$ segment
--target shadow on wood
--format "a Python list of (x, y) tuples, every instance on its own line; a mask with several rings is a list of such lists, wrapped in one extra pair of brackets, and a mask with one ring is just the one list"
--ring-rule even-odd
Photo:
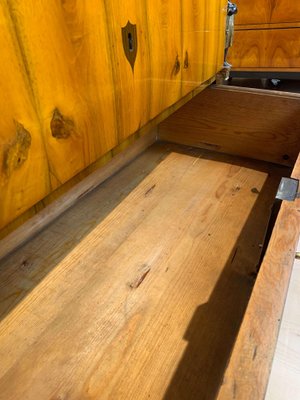
[(31, 241), (2, 262), (0, 272), (1, 347), (3, 376), (0, 380), (2, 398), (42, 397), (57, 398), (123, 399), (127, 398), (152, 399), (213, 399), (216, 394), (252, 289), (273, 201), (282, 174), (289, 172), (287, 168), (198, 149), (169, 144), (158, 143), (82, 200)]
[[(152, 147), (150, 151), (139, 156), (134, 162), (117, 173), (117, 179), (109, 178), (109, 186), (107, 190), (108, 182), (106, 181), (74, 205), (48, 227), (38, 234), (36, 238), (23, 246), (13, 254), (9, 255), (0, 261), (0, 273), (1, 277), (0, 288), (0, 320), (6, 316), (30, 291), (42, 281), (45, 276), (49, 273), (98, 225), (119, 205), (122, 201), (167, 155), (168, 151)], [(50, 242), (52, 251), (48, 251)], [(9, 261), (13, 258), (13, 262)]]
[(262, 204), (270, 202), (270, 192), (274, 191), (274, 183), (267, 180), (235, 245), (224, 269), (207, 303), (199, 306), (196, 310), (185, 334), (184, 339), (189, 342), (163, 400), (214, 400), (221, 385), (224, 373), (248, 303), (259, 267), (262, 245), (255, 249), (256, 231), (263, 245), (266, 228), (266, 216), (263, 217), (264, 210)]

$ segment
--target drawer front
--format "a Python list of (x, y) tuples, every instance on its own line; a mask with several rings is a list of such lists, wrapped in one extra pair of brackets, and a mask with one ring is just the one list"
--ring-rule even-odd
[(300, 5), (299, 1), (295, 0), (235, 0), (239, 10), (236, 19), (236, 24), (239, 25), (257, 24), (280, 23), (291, 23), (300, 21)]
[(279, 70), (291, 69), (291, 68), (300, 70), (300, 28), (291, 28), (293, 29), (243, 30), (235, 32), (233, 47), (229, 51), (228, 61), (232, 64), (234, 69), (252, 69), (256, 70), (261, 68), (265, 68)]
[[(105, 156), (143, 127), (221, 69), (223, 63), (226, 10), (227, 0), (173, 1), (167, 0), (140, 1), (134, 0), (92, 1), (25, 1), (14, 0), (0, 5), (0, 35), (3, 41), (2, 47), (6, 62), (0, 72), (0, 83), (6, 104), (2, 111), (3, 117), (0, 122), (0, 185), (0, 229), (90, 165)], [(19, 150), (20, 145), (14, 121), (24, 128), (31, 139), (22, 155)], [(134, 32), (134, 39), (131, 31), (124, 30), (129, 25)], [(130, 53), (131, 62), (127, 59), (126, 51)], [(13, 148), (7, 156), (8, 147)], [(11, 163), (12, 167), (6, 167), (7, 162)]]

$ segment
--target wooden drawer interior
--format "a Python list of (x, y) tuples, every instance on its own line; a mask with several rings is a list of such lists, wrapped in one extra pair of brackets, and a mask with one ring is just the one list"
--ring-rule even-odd
[(216, 399), (263, 399), (274, 347), (299, 230), (299, 201), (282, 204), (278, 215), (274, 205), (276, 192), (282, 176), (289, 176), (295, 163), (294, 178), (300, 178), (300, 163), (296, 161), (299, 151), (299, 115), (300, 96), (223, 87), (207, 89), (158, 126), (158, 141), (116, 174), (106, 180), (29, 241), (0, 261), (0, 336), (1, 350), (0, 399)]

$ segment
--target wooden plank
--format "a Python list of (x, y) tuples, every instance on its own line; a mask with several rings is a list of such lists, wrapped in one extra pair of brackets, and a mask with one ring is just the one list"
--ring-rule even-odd
[[(267, 252), (265, 256), (238, 336), (232, 354), (219, 394), (218, 399), (263, 400), (265, 395), (267, 385), (284, 305), (285, 301), (300, 231), (300, 199), (293, 202), (283, 202), (272, 235)], [(300, 179), (300, 158), (299, 156), (292, 175), (296, 179)]]
[[(56, 188), (86, 167), (117, 144), (116, 136), (114, 130), (114, 107), (111, 94), (100, 102), (98, 94), (97, 104), (92, 103), (93, 99), (89, 102), (91, 91), (97, 90), (102, 80), (111, 88), (113, 83), (106, 55), (102, 57), (102, 63), (96, 69), (102, 78), (98, 78), (91, 82), (95, 74), (95, 65), (87, 72), (82, 62), (77, 63), (81, 56), (85, 58), (85, 62), (91, 61), (90, 53), (99, 55), (99, 49), (89, 48), (90, 36), (81, 26), (81, 16), (79, 12), (76, 39), (73, 31), (69, 29), (70, 21), (60, 3), (53, 0), (46, 1), (38, 0), (21, 1), (13, 0), (8, 2), (10, 10), (26, 64), (28, 74), (36, 102), (50, 169), (52, 190)], [(104, 43), (102, 49), (105, 53), (106, 46), (104, 28), (98, 28), (93, 35), (92, 41), (97, 39), (100, 35)], [(96, 6), (99, 26), (105, 27), (105, 19), (103, 15), (102, 4)], [(88, 13), (85, 29), (93, 31), (94, 26)], [(104, 126), (103, 122), (98, 122), (105, 110), (106, 128), (101, 130)], [(74, 7), (73, 12), (77, 15), (77, 9), (72, 1)], [(80, 41), (88, 41), (80, 47)], [(105, 90), (100, 92), (107, 94), (110, 90)], [(89, 87), (95, 83), (95, 90)], [(107, 101), (105, 108), (100, 106)], [(70, 7), (69, 1), (65, 7)]]
[[(133, 0), (129, 0), (125, 2), (121, 0), (109, 0), (104, 2), (106, 13), (106, 21), (109, 21), (107, 28), (109, 35), (109, 42), (113, 50), (111, 53), (111, 68), (113, 72), (115, 87), (112, 89), (115, 91), (119, 142), (121, 142), (146, 124), (150, 119), (150, 96), (151, 74), (150, 54), (146, 8), (145, 1)], [(137, 43), (133, 46), (137, 47), (136, 58), (133, 69), (125, 55), (123, 45), (121, 28), (124, 28), (128, 22), (135, 25), (137, 30)], [(174, 6), (173, 13), (177, 13), (177, 8)], [(180, 32), (180, 26), (176, 27)], [(164, 111), (161, 108), (159, 112)]]
[[(190, 61), (184, 79), (189, 82), (183, 91), (182, 72), (182, 44), (183, 30), (181, 11), (186, 7), (193, 10), (193, 0), (183, 4), (181, 0), (175, 2), (156, 0), (151, 2), (132, 0), (125, 2), (120, 0), (79, 2), (75, 0), (56, 1), (32, 0), (4, 0), (1, 17), (3, 34), (3, 46), (7, 59), (3, 72), (3, 93), (9, 92), (9, 105), (5, 116), (7, 120), (3, 126), (3, 148), (15, 140), (16, 130), (13, 120), (17, 118), (27, 123), (33, 133), (33, 144), (25, 167), (15, 173), (16, 179), (4, 187), (2, 196), (4, 205), (1, 211), (4, 215), (0, 217), (0, 230), (27, 211), (32, 216), (35, 212), (30, 207), (41, 207), (37, 203), (53, 192), (78, 175), (93, 163), (99, 162), (118, 146), (125, 146), (124, 142), (154, 120), (183, 98), (213, 76), (221, 67), (220, 56), (222, 52), (225, 17), (223, 4), (227, 0), (202, 1), (201, 6), (205, 12), (205, 29), (199, 35), (197, 25), (188, 34), (188, 43), (193, 43)], [(135, 67), (131, 67), (124, 54), (121, 29), (129, 20), (137, 26), (138, 49)], [(205, 66), (197, 62), (199, 36), (205, 37)], [(195, 80), (192, 74), (202, 70), (206, 72)], [(29, 94), (24, 95), (24, 89), (20, 83), (22, 79)], [(35, 118), (28, 121), (27, 114), (33, 114)], [(178, 60), (181, 67), (173, 69)], [(25, 97), (20, 105), (19, 96)], [(14, 72), (18, 75), (14, 84)], [(186, 16), (193, 18), (191, 11)], [(188, 23), (185, 17), (185, 30)]]
[(196, 2), (185, 2), (183, 7), (181, 16), (182, 22), (182, 64), (182, 94), (187, 93), (193, 89), (223, 68), (224, 58), (225, 26), (226, 19), (227, 1), (221, 0), (208, 2), (205, 0), (201, 0)]
[(226, 18), (226, 1), (222, 0), (206, 1), (206, 0), (182, 2), (181, 0), (170, 2), (158, 0), (154, 0), (147, 3), (148, 29), (150, 53), (151, 75), (150, 118), (154, 116), (163, 109), (175, 103), (178, 99), (197, 87), (201, 83), (213, 76), (223, 67), (225, 26)]
[(238, 13), (236, 17), (236, 25), (253, 24), (278, 23), (282, 23), (284, 22), (292, 24), (295, 22), (300, 22), (300, 5), (298, 1), (292, 0), (253, 0), (250, 2), (247, 0), (234, 0), (238, 7)]
[[(108, 19), (111, 17), (107, 15), (104, 2), (95, 0), (84, 1), (64, 0), (61, 4), (61, 22), (63, 26), (63, 32), (66, 40), (71, 41), (70, 51), (72, 55), (68, 67), (80, 76), (77, 77), (81, 96), (83, 97), (88, 108), (87, 117), (91, 118), (87, 122), (86, 128), (89, 136), (91, 149), (90, 154), (91, 160), (97, 159), (119, 143), (118, 136), (118, 126), (119, 110), (117, 110), (116, 93), (114, 89), (115, 83), (111, 65), (112, 61), (111, 50), (113, 46), (110, 40), (108, 26)], [(56, 22), (50, 20), (51, 25)], [(63, 47), (59, 51), (64, 51)]]
[(6, 2), (0, 2), (0, 44), (3, 61), (0, 66), (0, 88), (1, 92), (0, 101), (1, 112), (0, 127), (0, 228), (7, 224), (11, 219), (18, 216), (49, 193), (50, 189), (50, 181), (48, 164), (44, 145), (34, 101), (27, 76), (24, 72), (24, 65), (20, 48)]
[(219, 0), (213, 4), (213, 2), (206, 0), (206, 24), (204, 54), (204, 80), (208, 79), (211, 73), (213, 75), (223, 68), (224, 60), (224, 53), (225, 33), (227, 14), (227, 9), (228, 3), (223, 0)]
[[(0, 240), (1, 240), (13, 232), (26, 222), (63, 195), (88, 176), (95, 171), (101, 168), (113, 159), (116, 155), (125, 150), (141, 137), (150, 134), (152, 130), (157, 130), (157, 125), (203, 90), (208, 86), (213, 83), (214, 79), (213, 77), (198, 87), (187, 95), (182, 98), (176, 103), (161, 113), (142, 128), (140, 129), (98, 160), (90, 165), (74, 177), (51, 193), (17, 218), (13, 220), (3, 228), (0, 231)], [(31, 229), (28, 224), (28, 230), (31, 231)], [(13, 214), (9, 216), (12, 218)]]
[(250, 3), (246, 0), (236, 0), (235, 3), (238, 7), (238, 14), (235, 18), (236, 25), (254, 24), (263, 23), (270, 23), (271, 15), (271, 7), (270, 0), (264, 0), (260, 1), (254, 0)]
[(296, 160), (300, 149), (300, 121), (298, 117), (300, 108), (300, 94), (294, 94), (254, 89), (221, 86), (207, 89), (178, 111), (159, 125), (159, 139), (194, 146), (213, 149), (213, 150), (272, 162), (284, 165), (292, 166)]
[(114, 157), (113, 160), (99, 170), (97, 170), (89, 175), (84, 179), (70, 189), (63, 195), (59, 197), (22, 225), (0, 241), (0, 259), (4, 257), (19, 246), (36, 234), (69, 208), (73, 205), (81, 198), (119, 170), (131, 161), (148, 147), (156, 141), (157, 132), (154, 130), (149, 134), (142, 137), (131, 146)]
[(150, 118), (153, 118), (165, 108), (175, 103), (181, 97), (182, 73), (182, 68), (183, 60), (181, 59), (182, 49), (182, 25), (181, 20), (182, 4), (181, 0), (166, 1), (158, 0), (146, 1), (147, 22), (151, 69)]
[(299, 28), (288, 28), (286, 29), (274, 29), (244, 30), (236, 31), (234, 37), (234, 44), (230, 49), (228, 56), (228, 61), (232, 64), (233, 68), (275, 68), (279, 70), (286, 68), (300, 68), (300, 57), (298, 49), (300, 44), (300, 33)]
[(182, 393), (188, 393), (191, 399), (215, 393), (250, 294), (273, 199), (283, 169), (276, 166), (209, 152), (166, 145), (155, 145), (122, 171), (86, 197), (35, 238), (1, 263), (0, 274), (0, 399), (10, 400), (19, 398), (46, 399), (141, 399), (182, 398)]
[(271, 16), (271, 21), (272, 23), (281, 22), (289, 22), (291, 23), (296, 22), (300, 22), (300, 6), (299, 2), (291, 0), (273, 0), (273, 4), (274, 4)]
[[(300, 259), (296, 259), (293, 268), (283, 315), (274, 357), (265, 400), (284, 400), (297, 399), (300, 392), (299, 366), (300, 348), (300, 325), (299, 327), (300, 315), (299, 302), (300, 294), (299, 290), (300, 284)], [(300, 242), (296, 251), (300, 252)]]

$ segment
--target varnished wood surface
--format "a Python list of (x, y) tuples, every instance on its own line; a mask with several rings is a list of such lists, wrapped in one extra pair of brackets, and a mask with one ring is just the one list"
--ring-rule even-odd
[(5, 400), (28, 399), (133, 399), (213, 399), (219, 385), (250, 294), (273, 199), (283, 168), (201, 150), (155, 145), (130, 165), (86, 197), (35, 238), (0, 264), (0, 398)]
[[(40, 217), (39, 213), (48, 207), (52, 207), (52, 203), (56, 201), (63, 204), (63, 199), (59, 199), (63, 196), (76, 185), (80, 184), (85, 185), (84, 179), (88, 179), (89, 175), (98, 170), (99, 176), (103, 175), (101, 169), (105, 167), (110, 168), (109, 162), (114, 164), (114, 157), (120, 153), (125, 152), (123, 157), (126, 158), (126, 149), (130, 153), (134, 150), (130, 148), (140, 148), (139, 141), (143, 142), (147, 142), (147, 138), (143, 139), (145, 135), (151, 135), (153, 130), (157, 130), (157, 125), (166, 118), (214, 82), (214, 78), (209, 79), (211, 80), (206, 81), (198, 87), (161, 113), (137, 132), (130, 136), (124, 141), (82, 171), (64, 184), (59, 187), (17, 218), (0, 230), (0, 248), (12, 249), (14, 243), (19, 242), (20, 236), (22, 241), (31, 236), (26, 234), (25, 225), (26, 222), (29, 234), (32, 230), (30, 219), (35, 227), (35, 215), (40, 222)], [(48, 215), (48, 209), (44, 211)], [(9, 241), (12, 237), (12, 243)], [(7, 251), (5, 250), (3, 254)]]
[(294, 165), (300, 150), (300, 121), (299, 117), (300, 101), (300, 95), (298, 94), (237, 87), (220, 86), (207, 89), (159, 125), (158, 135), (160, 139), (213, 150), (277, 163), (290, 166)]
[[(5, 0), (1, 3), (0, 20), (3, 66), (0, 70), (0, 80), (3, 96), (0, 151), (1, 180), (0, 203), (0, 228), (4, 227), (15, 218), (126, 140), (147, 123), (173, 105), (222, 68), (226, 6), (226, 0), (200, 1), (135, 1), (82, 1), (68, 0), (61, 2), (53, 0)], [(121, 29), (129, 21), (137, 27), (138, 50), (134, 70), (130, 65), (123, 50)], [(10, 166), (6, 167), (7, 148), (11, 148), (10, 155)], [(17, 139), (20, 128), (25, 139)]]
[[(238, 336), (220, 391), (218, 399), (223, 400), (235, 399), (244, 400), (263, 400), (265, 395), (278, 333), (292, 269), (300, 231), (300, 200), (298, 199), (294, 202), (283, 202), (275, 225), (267, 252), (265, 256)], [(300, 156), (291, 175), (296, 179), (300, 179)]]
[(233, 68), (244, 69), (257, 69), (261, 68), (282, 70), (287, 68), (292, 69), (296, 68), (300, 69), (300, 56), (299, 52), (300, 40), (300, 28), (290, 28), (288, 29), (268, 29), (246, 30), (236, 31), (234, 37), (234, 46), (229, 50), (228, 57), (228, 61), (232, 64)]
[[(234, 0), (238, 7), (238, 13), (236, 17), (236, 25), (254, 24), (277, 23), (281, 23), (285, 22), (291, 24), (295, 22), (300, 22), (300, 4), (298, 0)], [(239, 29), (239, 25), (237, 28)]]
[(283, 71), (298, 72), (300, 69), (300, 59), (298, 50), (300, 43), (300, 2), (292, 0), (254, 0), (249, 2), (248, 0), (237, 0), (238, 13), (235, 19), (236, 27), (233, 46), (229, 52), (228, 60), (233, 65), (233, 69), (238, 71), (247, 70), (258, 71), (265, 68), (269, 71)]
[(219, 27), (223, 26), (224, 14), (219, 12), (220, 9), (226, 10), (227, 3), (222, 0), (214, 1), (201, 0), (189, 2), (182, 1), (182, 10), (181, 15), (183, 36), (182, 34), (182, 92), (187, 93), (197, 86), (197, 82), (201, 82), (205, 81), (218, 72), (218, 68), (223, 65), (224, 57), (224, 37)]
[(50, 179), (45, 146), (40, 131), (39, 119), (34, 106), (34, 100), (31, 92), (28, 78), (24, 73), (23, 65), (20, 61), (21, 53), (18, 47), (18, 40), (14, 30), (14, 26), (5, 3), (1, 1), (0, 8), (0, 19), (1, 23), (0, 34), (0, 42), (3, 60), (0, 67), (0, 86), (1, 90), (0, 103), (1, 107), (0, 138), (0, 226), (9, 221), (13, 215), (22, 214), (32, 203), (32, 197), (39, 199), (44, 197), (50, 190)]
[[(84, 22), (80, 22), (83, 16), (78, 8), (72, 10), (79, 26), (75, 25), (77, 36), (74, 44), (72, 33), (68, 32), (69, 23), (68, 15), (60, 3), (55, 1), (32, 0), (20, 1), (10, 0), (7, 4), (13, 21), (23, 58), (23, 62), (30, 82), (41, 124), (41, 132), (46, 148), (52, 190), (56, 188), (113, 147), (117, 145), (114, 122), (114, 105), (111, 91), (106, 90), (107, 96), (102, 96), (95, 101), (93, 96), (97, 90), (101, 94), (101, 86), (107, 85), (113, 87), (110, 69), (104, 67), (105, 59), (100, 60), (106, 52), (102, 45), (89, 48), (91, 42), (97, 44), (101, 38), (104, 46), (107, 42), (105, 35), (100, 30), (105, 29), (104, 18), (101, 13), (102, 5), (93, 8), (98, 21), (96, 30), (95, 20), (89, 21), (90, 13), (84, 12)], [(80, 45), (82, 35), (80, 23), (85, 23), (90, 31), (99, 34), (99, 38), (91, 37), (91, 33), (84, 35), (85, 41)], [(83, 65), (79, 62), (84, 60), (85, 65), (91, 66), (88, 72), (82, 71)], [(75, 2), (65, 2), (65, 8), (70, 4)], [(95, 65), (98, 76), (97, 78), (94, 71)], [(53, 128), (56, 119), (57, 130)], [(101, 78), (102, 84), (97, 85)], [(102, 121), (104, 114), (106, 122)]]
[[(108, 45), (110, 48), (110, 63), (114, 79), (115, 89), (110, 85), (109, 90), (115, 93), (115, 100), (117, 113), (118, 135), (119, 139), (123, 140), (142, 126), (151, 119), (150, 114), (151, 67), (152, 63), (150, 57), (151, 52), (149, 46), (149, 31), (146, 6), (147, 2), (144, 1), (132, 0), (125, 1), (119, 0), (103, 2), (106, 12), (106, 28), (108, 32)], [(128, 21), (136, 25), (138, 41), (137, 46), (137, 56), (133, 71), (130, 64), (124, 54), (123, 43), (121, 39), (121, 28), (127, 25)], [(176, 24), (176, 29), (170, 33), (170, 40), (172, 40), (174, 35), (180, 35), (181, 28)], [(167, 3), (166, 8), (169, 14), (178, 14), (178, 8), (176, 5), (172, 11)], [(166, 54), (166, 60), (173, 63), (174, 53), (172, 54)], [(179, 91), (173, 102), (176, 102), (180, 97)], [(153, 117), (163, 110), (163, 108), (159, 108)], [(166, 23), (169, 29), (168, 21), (163, 21)], [(88, 4), (89, 9), (92, 14), (92, 10)], [(155, 9), (159, 13), (159, 7)]]

